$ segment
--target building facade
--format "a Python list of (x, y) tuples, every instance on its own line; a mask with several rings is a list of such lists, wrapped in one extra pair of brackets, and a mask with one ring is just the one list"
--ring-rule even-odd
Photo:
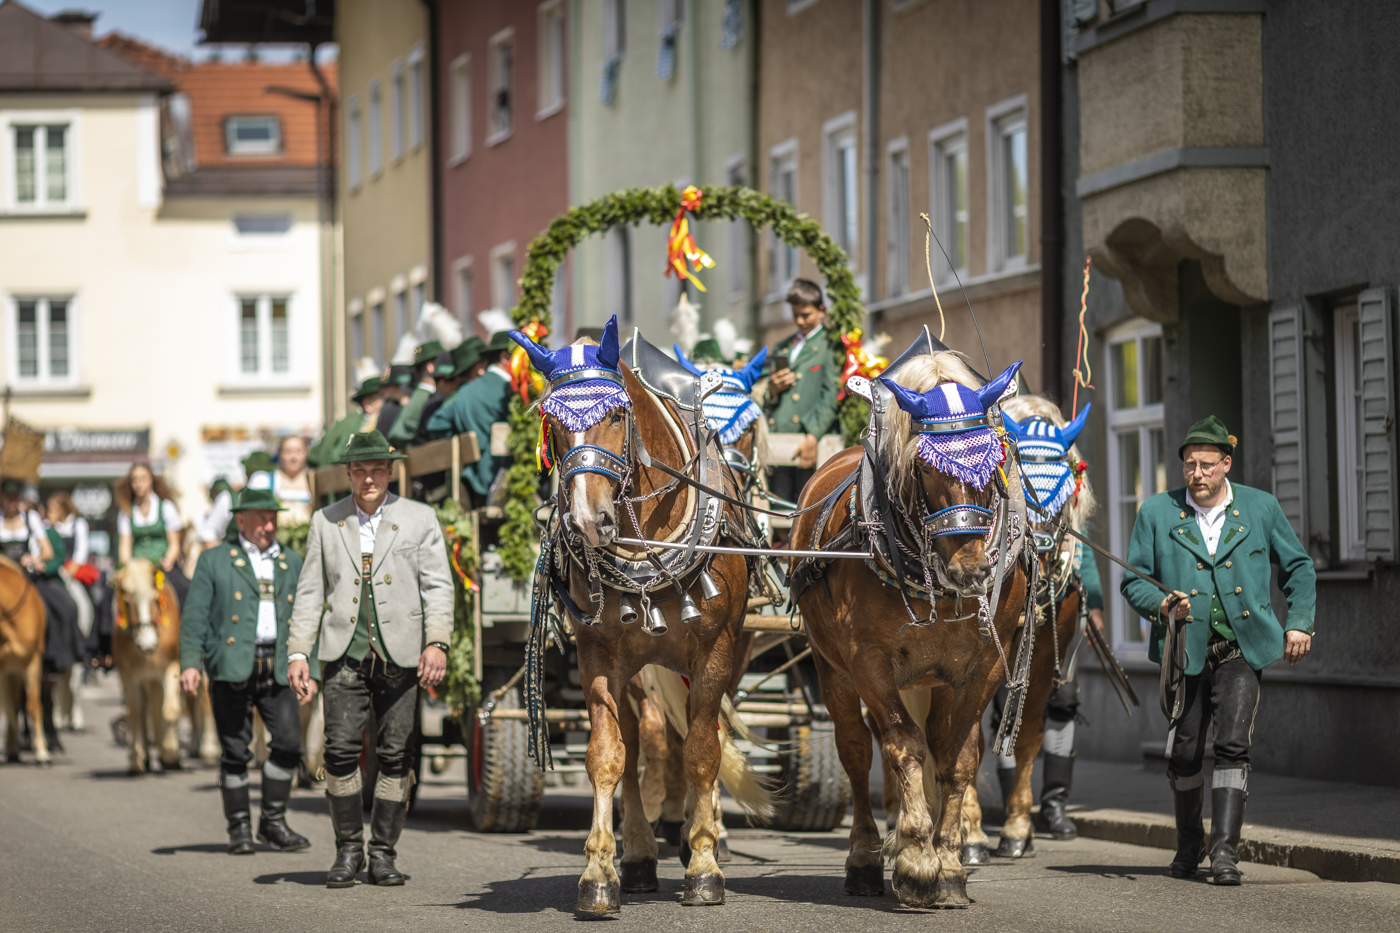
[(282, 433), (315, 431), (321, 419), (321, 304), (313, 108), (262, 91), (267, 84), (311, 82), (305, 68), (263, 70), (257, 64), (191, 65), (125, 39), (93, 42), (91, 15), (62, 14), (50, 21), (14, 2), (0, 3), (0, 31), (20, 68), (7, 68), (0, 89), (0, 252), (10, 259), (0, 267), (0, 345), (11, 414), (49, 433), (41, 489), (76, 489), (100, 532), (109, 516), (106, 489), (135, 460), (150, 459), (177, 490), (182, 513), (193, 517), (205, 508), (204, 487), (219, 474), (241, 477), (237, 461), (246, 450)]
[[(575, 1), (570, 8), (571, 86), (573, 90), (569, 144), (570, 202), (584, 204), (617, 190), (635, 187), (752, 184), (753, 92), (756, 21), (754, 3), (707, 0), (648, 2), (619, 0)], [(599, 326), (615, 313), (625, 331), (634, 326), (657, 345), (670, 346), (673, 315), (682, 291), (677, 279), (665, 276), (667, 228), (645, 224), (618, 228), (580, 244), (571, 260), (577, 324)], [(693, 225), (696, 241), (715, 261), (715, 267), (699, 272), (707, 292), (690, 291), (690, 300), (699, 305), (702, 331), (721, 318), (731, 319), (739, 333), (753, 335), (753, 238), (747, 223)]]
[(343, 255), (346, 334), (344, 363), (347, 373), (354, 360), (367, 356), (386, 366), (401, 336), (415, 325), (423, 302), (435, 299), (431, 215), (432, 175), (431, 76), (428, 5), (418, 0), (340, 0), (334, 11), (334, 38), (338, 44), (341, 81), (339, 133), (340, 144), (339, 205), (343, 228)]
[[(1066, 37), (1065, 158), (1069, 221), (1067, 257), (1090, 255), (1094, 268), (1087, 319), (1097, 412), (1091, 437), (1083, 437), (1104, 506), (1096, 533), (1123, 554), (1138, 506), (1148, 495), (1183, 484), (1175, 446), (1189, 424), (1211, 413), (1240, 438), (1230, 480), (1274, 492), (1318, 570), (1317, 633), (1311, 656), (1295, 668), (1281, 663), (1267, 670), (1252, 762), (1258, 769), (1329, 779), (1395, 785), (1400, 753), (1376, 725), (1400, 715), (1400, 651), (1387, 633), (1387, 593), (1396, 586), (1395, 290), (1400, 278), (1389, 200), (1396, 129), (1372, 118), (1400, 100), (1400, 80), (1374, 64), (1400, 20), (1390, 5), (1369, 2), (1360, 10), (1283, 1), (1227, 3), (1188, 13), (1159, 4), (1073, 5), (1081, 15)], [(1167, 727), (1155, 705), (1128, 721), (1115, 711), (1109, 686), (1089, 671), (1083, 755), (1121, 758), (1161, 743)], [(1146, 661), (1147, 625), (1117, 597), (1118, 572), (1103, 566), (1116, 650), (1138, 677), (1144, 697), (1155, 693), (1156, 667)], [(1066, 305), (1078, 296), (1078, 270), (1066, 270)], [(1065, 345), (1072, 355), (1077, 321), (1066, 320)]]
[[(443, 269), (442, 301), (462, 318), (465, 332), (490, 338), (476, 315), (490, 308), (506, 310), (514, 306), (530, 240), (568, 207), (567, 147), (570, 106), (568, 30), (569, 6), (562, 0), (526, 3), (501, 1), (471, 3), (459, 1), (440, 3), (436, 39), (439, 96), (435, 104), (440, 135), (437, 154), (441, 182), (437, 196), (441, 234), (438, 257)], [(556, 280), (553, 314), (556, 332), (572, 334), (567, 263)]]

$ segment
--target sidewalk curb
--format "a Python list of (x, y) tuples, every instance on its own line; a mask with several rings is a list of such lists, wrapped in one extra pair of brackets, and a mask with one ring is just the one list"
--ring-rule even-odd
[[(1307, 842), (1291, 842), (1284, 839), (1268, 840), (1250, 836), (1247, 826), (1239, 847), (1240, 860), (1309, 871), (1326, 880), (1349, 882), (1380, 882), (1400, 884), (1400, 854), (1381, 852), (1365, 848)], [(1175, 851), (1176, 846), (1175, 824), (1166, 817), (1120, 811), (1071, 811), (1069, 815), (1077, 826), (1080, 836)]]

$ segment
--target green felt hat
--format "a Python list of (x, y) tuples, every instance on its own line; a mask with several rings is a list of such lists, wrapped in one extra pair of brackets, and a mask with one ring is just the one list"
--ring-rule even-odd
[(481, 359), (486, 345), (479, 336), (473, 335), (468, 337), (450, 352), (457, 374), (464, 374)]
[(269, 511), (285, 511), (271, 490), (246, 488), (234, 494), (231, 511), (235, 512), (260, 510)]
[(365, 379), (351, 397), (353, 401), (359, 401), (379, 392), (383, 384), (382, 378), (376, 375)]
[(401, 386), (409, 384), (412, 380), (413, 372), (413, 366), (409, 364), (395, 364), (390, 367), (388, 377), (384, 380), (384, 385)]
[(415, 349), (414, 356), (414, 366), (420, 366), (429, 362), (434, 361), (436, 357), (445, 351), (440, 341), (434, 339), (420, 345)]
[(728, 366), (732, 361), (724, 358), (719, 342), (714, 338), (703, 338), (696, 343), (690, 356), (691, 360), (695, 362), (721, 363)]
[(445, 351), (438, 354), (434, 361), (434, 374), (436, 378), (447, 379), (454, 377), (457, 371), (450, 353)]
[(265, 451), (258, 450), (252, 452), (240, 462), (246, 475), (250, 476), (256, 472), (264, 472), (271, 473), (276, 469), (271, 456)]
[(487, 353), (494, 353), (502, 351), (514, 349), (515, 344), (510, 337), (510, 333), (507, 329), (492, 334), (491, 338), (484, 348)]
[(1194, 444), (1206, 444), (1218, 446), (1226, 456), (1232, 455), (1237, 444), (1237, 439), (1229, 434), (1224, 424), (1216, 416), (1212, 415), (1193, 424), (1188, 431), (1182, 444), (1179, 448), (1179, 458), (1184, 460), (1184, 447)]
[(378, 429), (365, 432), (357, 432), (350, 435), (345, 447), (339, 457), (333, 462), (338, 465), (367, 461), (406, 459), (406, 454), (400, 452), (390, 444), (385, 436)]
[(220, 493), (225, 492), (233, 493), (233, 488), (227, 479), (221, 475), (214, 480), (210, 487), (209, 494), (211, 500), (217, 497)]
[(0, 493), (13, 494), (17, 495), (22, 493), (24, 484), (21, 480), (10, 477), (0, 478)]

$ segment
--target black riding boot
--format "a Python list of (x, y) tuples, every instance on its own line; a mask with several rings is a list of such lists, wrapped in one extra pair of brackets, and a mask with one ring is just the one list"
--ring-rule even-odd
[(1200, 863), (1206, 854), (1204, 829), (1202, 816), (1203, 794), (1201, 776), (1197, 774), (1195, 786), (1182, 790), (1176, 788), (1177, 779), (1172, 776), (1175, 817), (1177, 830), (1177, 851), (1169, 867), (1172, 877), (1182, 879), (1195, 877)]
[(327, 795), (337, 846), (337, 856), (327, 878), (327, 888), (342, 888), (354, 886), (356, 874), (364, 867), (363, 805), (360, 793), (356, 792), (352, 795), (342, 796)]
[(407, 801), (393, 801), (375, 796), (371, 817), (371, 840), (369, 846), (369, 878), (372, 884), (387, 886), (404, 884), (406, 878), (396, 867), (394, 861), (396, 854), (395, 846), (401, 833), (406, 816)]
[(1224, 886), (1236, 886), (1241, 884), (1241, 873), (1238, 867), (1238, 849), (1246, 794), (1242, 788), (1228, 787), (1214, 787), (1212, 791), (1212, 829), (1210, 839), (1210, 861), (1214, 884)]
[(1071, 840), (1077, 838), (1077, 827), (1065, 814), (1072, 783), (1074, 758), (1046, 753), (1044, 757), (1042, 790), (1040, 808), (1035, 820), (1036, 829), (1050, 833), (1056, 840)]
[(221, 781), (221, 792), (229, 839), (229, 855), (246, 855), (256, 852), (251, 829), (251, 819), (249, 789), (246, 783), (239, 787), (223, 786)]
[(264, 770), (262, 782), (262, 797), (258, 839), (281, 851), (297, 851), (310, 848), (310, 840), (290, 829), (286, 821), (286, 809), (291, 790), (291, 780), (270, 778)]

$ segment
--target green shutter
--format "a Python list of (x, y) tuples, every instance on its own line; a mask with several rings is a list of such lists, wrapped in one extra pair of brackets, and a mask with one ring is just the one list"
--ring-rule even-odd
[(1365, 290), (1358, 298), (1359, 339), (1358, 362), (1360, 370), (1362, 419), (1359, 425), (1362, 462), (1359, 466), (1362, 477), (1361, 523), (1368, 560), (1393, 561), (1396, 557), (1396, 473), (1394, 427), (1394, 367), (1391, 299), (1387, 288)]

